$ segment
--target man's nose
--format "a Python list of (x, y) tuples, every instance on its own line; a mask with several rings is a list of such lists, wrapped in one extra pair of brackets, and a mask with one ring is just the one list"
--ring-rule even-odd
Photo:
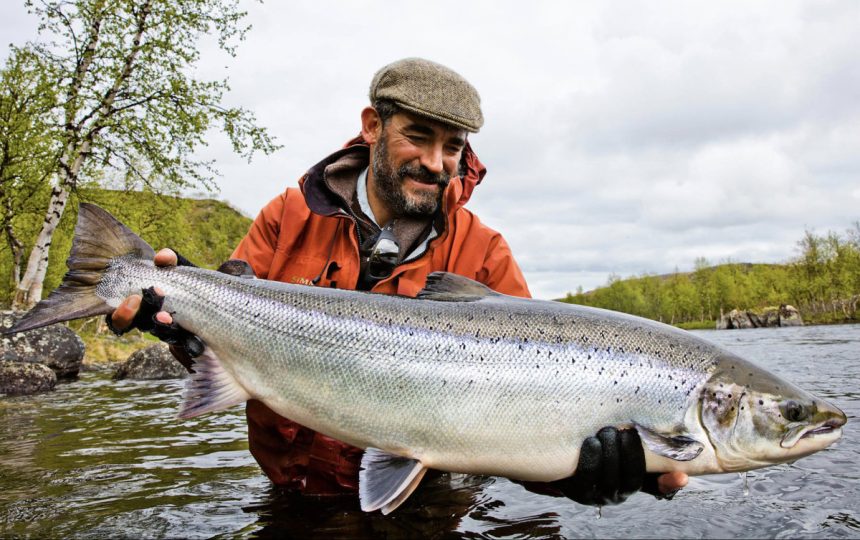
[(421, 164), (432, 173), (437, 174), (441, 173), (443, 170), (443, 150), (441, 145), (433, 145), (425, 150), (422, 154), (421, 159)]

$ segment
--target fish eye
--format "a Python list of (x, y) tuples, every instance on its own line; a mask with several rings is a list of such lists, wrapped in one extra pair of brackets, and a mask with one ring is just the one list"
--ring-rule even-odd
[(804, 420), (808, 415), (807, 407), (806, 409), (802, 404), (795, 401), (788, 401), (780, 407), (782, 415), (790, 422), (796, 422)]

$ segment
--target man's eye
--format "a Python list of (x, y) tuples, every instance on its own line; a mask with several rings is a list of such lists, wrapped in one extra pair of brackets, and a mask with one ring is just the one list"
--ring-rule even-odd
[(418, 143), (422, 143), (427, 140), (424, 136), (418, 135), (409, 135), (408, 138), (413, 142)]

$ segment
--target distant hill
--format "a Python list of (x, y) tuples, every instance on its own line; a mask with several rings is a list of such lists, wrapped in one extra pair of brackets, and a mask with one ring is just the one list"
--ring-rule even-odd
[(685, 327), (713, 328), (720, 315), (735, 309), (747, 310), (789, 304), (799, 308), (805, 321), (816, 323), (857, 322), (860, 317), (860, 246), (856, 235), (843, 238), (831, 233), (821, 238), (808, 233), (799, 244), (804, 251), (797, 260), (784, 264), (728, 263), (711, 266), (702, 265), (694, 272), (639, 276), (625, 279), (613, 275), (606, 286), (586, 292), (570, 293), (559, 301), (619, 311)]
[[(174, 249), (196, 264), (213, 269), (229, 258), (234, 248), (249, 229), (252, 220), (224, 202), (210, 199), (190, 199), (161, 195), (150, 192), (137, 192), (96, 189), (81, 189), (73, 198), (62, 219), (53, 240), (44, 288), (46, 293), (57, 287), (66, 271), (65, 262), (70, 250), (73, 231), (77, 218), (77, 209), (80, 202), (94, 203), (104, 208), (128, 226), (156, 249), (167, 247)], [(8, 248), (0, 251), (0, 275), (11, 276), (11, 262)], [(1, 290), (0, 302), (8, 303), (13, 286), (11, 277), (7, 277)], [(25, 215), (22, 219), (22, 229), (27, 230), (27, 219), (35, 219)], [(33, 238), (21, 237), (32, 242)]]

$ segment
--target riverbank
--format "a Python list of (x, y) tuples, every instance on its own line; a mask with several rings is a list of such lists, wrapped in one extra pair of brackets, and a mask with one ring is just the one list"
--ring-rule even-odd
[[(823, 316), (813, 317), (809, 319), (804, 318), (804, 322), (803, 326), (821, 326), (844, 325), (860, 324), (860, 319), (844, 318), (840, 318), (833, 314), (827, 314), (828, 316)], [(694, 321), (676, 324), (673, 326), (687, 330), (716, 330), (717, 321), (713, 320), (707, 320), (705, 321)]]
[(135, 330), (122, 336), (116, 336), (105, 327), (101, 317), (69, 322), (69, 327), (77, 333), (84, 343), (85, 347), (85, 353), (83, 361), (83, 370), (94, 371), (112, 369), (129, 358), (130, 355), (139, 350), (158, 342), (156, 338)]

